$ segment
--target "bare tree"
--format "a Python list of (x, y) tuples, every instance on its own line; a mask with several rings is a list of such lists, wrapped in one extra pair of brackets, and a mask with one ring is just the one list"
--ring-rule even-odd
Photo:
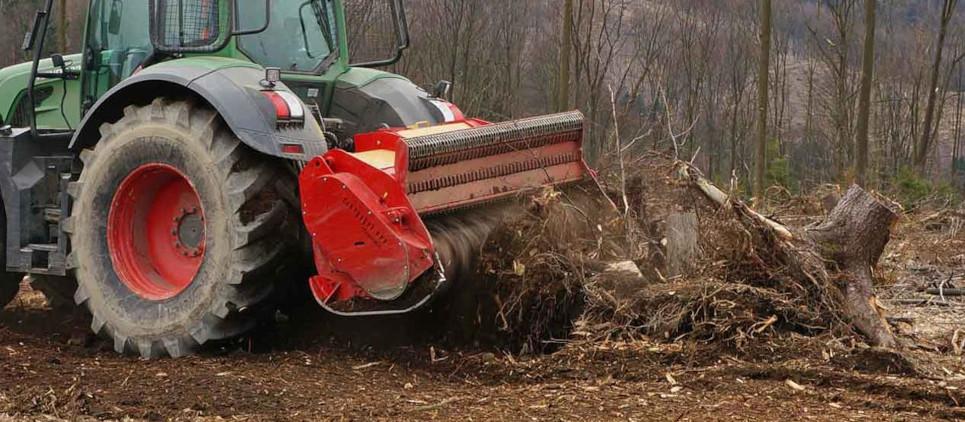
[(747, 98), (753, 71), (752, 50), (752, 39), (745, 34), (750, 31), (738, 24), (733, 24), (728, 31), (724, 70), (728, 79), (728, 90), (730, 118), (729, 127), (730, 155), (728, 176), (735, 176), (740, 173), (743, 166), (745, 139), (750, 131), (749, 124), (754, 111)]
[(611, 83), (611, 77), (621, 81), (626, 80), (630, 67), (624, 53), (630, 44), (628, 21), (632, 2), (625, 0), (579, 0), (575, 3), (574, 18), (574, 30), (580, 34), (573, 39), (574, 71), (577, 82), (575, 95), (577, 104), (581, 107), (590, 120), (596, 123), (588, 129), (589, 142), (588, 155), (592, 160), (601, 157), (609, 144), (605, 139), (610, 133), (612, 123), (609, 96), (608, 92), (611, 86), (615, 92), (621, 95), (626, 92), (624, 85)]
[(927, 103), (920, 141), (915, 146), (914, 163), (920, 174), (924, 174), (928, 156), (935, 136), (933, 132), (933, 125), (935, 125), (936, 105), (939, 93), (939, 81), (943, 57), (944, 44), (947, 36), (948, 28), (957, 7), (958, 0), (944, 0), (940, 21), (937, 44), (933, 63), (931, 69)]
[(565, 0), (563, 12), (562, 27), (560, 45), (560, 66), (558, 82), (558, 92), (556, 100), (557, 111), (564, 111), (569, 108), (570, 90), (571, 54), (572, 50), (573, 28), (573, 0)]
[(965, 117), (965, 68), (959, 68), (957, 82), (959, 91), (957, 95), (956, 108), (953, 133), (953, 148), (951, 170), (953, 180), (957, 179), (961, 160), (963, 155), (963, 143), (965, 143), (965, 133), (963, 133), (963, 117)]
[(875, 55), (876, 7), (876, 0), (865, 0), (865, 37), (863, 49), (863, 55), (861, 85), (860, 89), (856, 141), (855, 176), (857, 185), (866, 186), (868, 163), (868, 146), (871, 92), (873, 79)]
[(68, 16), (69, 12), (67, 8), (67, 0), (59, 0), (55, 7), (56, 9), (57, 22), (56, 26), (57, 32), (57, 48), (59, 52), (66, 53), (68, 49)]
[(850, 66), (852, 42), (852, 26), (855, 4), (855, 0), (823, 0), (821, 4), (828, 13), (831, 20), (830, 36), (822, 36), (816, 28), (808, 27), (815, 40), (814, 44), (821, 60), (829, 71), (832, 83), (819, 87), (824, 93), (823, 100), (834, 134), (834, 172), (837, 178), (842, 178), (853, 154), (853, 144), (854, 84), (852, 80), (853, 73)]
[(766, 154), (768, 109), (769, 93), (768, 95), (769, 81), (768, 83), (770, 61), (772, 5), (770, 0), (761, 0), (760, 23), (759, 35), (760, 41), (760, 53), (758, 71), (758, 103), (754, 185), (754, 196), (762, 199), (765, 187), (767, 159)]

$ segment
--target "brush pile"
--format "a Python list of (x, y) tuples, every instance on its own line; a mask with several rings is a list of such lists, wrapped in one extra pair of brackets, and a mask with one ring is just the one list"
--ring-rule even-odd
[(670, 341), (685, 338), (741, 349), (757, 338), (792, 332), (805, 335), (825, 333), (861, 335), (872, 346), (897, 347), (894, 337), (876, 305), (872, 284), (872, 272), (898, 214), (891, 202), (855, 188), (847, 192), (823, 223), (801, 228), (788, 227), (762, 215), (710, 184), (690, 165), (655, 154), (646, 156), (632, 166), (640, 170), (609, 188), (589, 183), (559, 191), (545, 191), (513, 212), (503, 214), (478, 257), (474, 288), (466, 288), (455, 301), (462, 314), (460, 331), (477, 337), (488, 336), (522, 353), (546, 351), (574, 338), (615, 340), (646, 336)]

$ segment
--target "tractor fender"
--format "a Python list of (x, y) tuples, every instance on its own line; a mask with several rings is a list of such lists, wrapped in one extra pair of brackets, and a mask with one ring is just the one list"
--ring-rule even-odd
[[(197, 62), (179, 63), (191, 59), (183, 59), (164, 63), (150, 67), (123, 81), (104, 94), (86, 114), (68, 147), (75, 152), (95, 145), (100, 139), (99, 129), (102, 124), (114, 122), (122, 118), (126, 106), (147, 104), (159, 97), (196, 97), (210, 105), (223, 119), (227, 125), (242, 142), (259, 153), (284, 158), (307, 161), (314, 157), (325, 153), (328, 149), (323, 132), (318, 123), (309, 114), (309, 108), (305, 106), (306, 116), (304, 124), (279, 126), (273, 105), (261, 92), (265, 72), (263, 68), (244, 62), (235, 65), (209, 66), (199, 66)], [(290, 91), (283, 83), (276, 83), (274, 91)], [(295, 144), (302, 148), (292, 148)]]

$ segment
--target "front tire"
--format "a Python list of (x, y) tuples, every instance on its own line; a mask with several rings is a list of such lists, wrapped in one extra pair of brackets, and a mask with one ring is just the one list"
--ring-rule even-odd
[(118, 123), (101, 127), (102, 138), (94, 150), (83, 153), (84, 170), (70, 191), (75, 197), (69, 227), (78, 284), (75, 301), (91, 310), (93, 332), (112, 338), (117, 353), (137, 351), (142, 357), (153, 358), (165, 353), (175, 358), (193, 352), (206, 343), (233, 338), (252, 328), (269, 304), (280, 284), (290, 282), (284, 275), (292, 266), (300, 231), (294, 211), (296, 185), (293, 172), (245, 147), (212, 110), (187, 103), (157, 100), (145, 107), (129, 106)]

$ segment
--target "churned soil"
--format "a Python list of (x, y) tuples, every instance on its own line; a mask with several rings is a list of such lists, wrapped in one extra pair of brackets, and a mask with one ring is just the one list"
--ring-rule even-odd
[[(397, 341), (373, 347), (310, 326), (327, 322), (309, 317), (271, 327), (257, 337), (194, 357), (148, 361), (116, 355), (104, 341), (87, 336), (86, 317), (48, 310), (41, 296), (25, 287), (19, 298), (0, 313), (0, 421), (47, 420), (503, 420), (932, 420), (965, 418), (965, 382), (960, 359), (946, 368), (950, 376), (942, 379), (868, 369), (857, 359), (841, 362), (806, 340), (788, 339), (780, 344), (761, 344), (759, 351), (738, 356), (696, 345), (641, 340), (633, 343), (570, 343), (554, 354), (525, 358), (478, 346), (453, 350), (421, 340)], [(398, 332), (390, 323), (366, 325), (373, 338)]]
[[(241, 340), (211, 348), (200, 355), (182, 359), (145, 360), (114, 354), (110, 343), (89, 334), (89, 318), (81, 311), (51, 310), (41, 294), (24, 285), (16, 300), (0, 312), (0, 422), (64, 420), (448, 420), (683, 421), (706, 420), (834, 420), (874, 421), (965, 420), (965, 298), (929, 295), (930, 288), (965, 288), (961, 270), (964, 264), (965, 222), (951, 224), (930, 216), (906, 215), (899, 224), (879, 266), (878, 294), (905, 349), (900, 358), (829, 332), (810, 334), (792, 330), (754, 329), (740, 346), (717, 338), (653, 333), (627, 337), (601, 336), (591, 327), (577, 326), (557, 340), (555, 331), (534, 338), (553, 347), (528, 347), (553, 353), (526, 355), (506, 333), (474, 332), (444, 311), (422, 312), (412, 316), (355, 320), (337, 319), (312, 306), (276, 317), (276, 322)], [(819, 220), (820, 206), (806, 202), (780, 201), (795, 206), (773, 212), (800, 225)], [(655, 294), (680, 295), (665, 283)], [(523, 273), (515, 258), (504, 264), (514, 272)], [(526, 275), (541, 267), (526, 265)]]

